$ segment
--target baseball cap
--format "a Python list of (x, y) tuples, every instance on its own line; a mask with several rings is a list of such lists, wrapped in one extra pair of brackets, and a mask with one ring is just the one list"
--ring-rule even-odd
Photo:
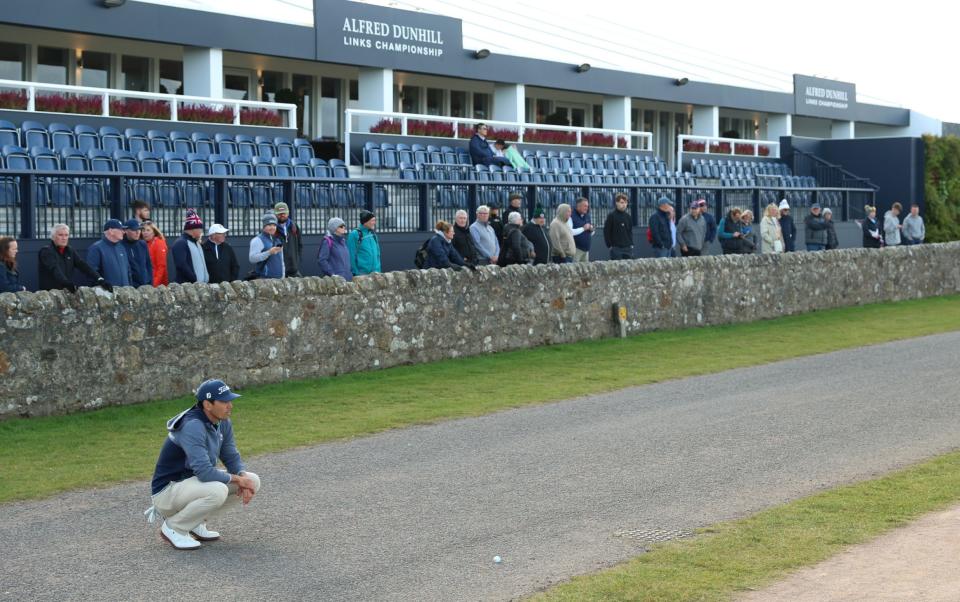
[(271, 224), (276, 225), (278, 224), (278, 220), (274, 214), (268, 212), (263, 215), (261, 220), (263, 227)]
[(139, 230), (141, 227), (141, 223), (136, 219), (130, 219), (123, 224), (123, 229), (128, 230)]
[(658, 202), (658, 206), (663, 205), (668, 205), (672, 207), (673, 207), (673, 202), (668, 198), (664, 196), (660, 198)]
[(229, 386), (222, 380), (214, 379), (205, 381), (198, 387), (196, 395), (197, 401), (209, 400), (210, 401), (231, 401), (241, 396), (232, 392)]
[(782, 199), (777, 207), (781, 210), (787, 209), (790, 209), (789, 203), (786, 199)]
[(278, 202), (274, 207), (274, 213), (279, 215), (280, 214), (289, 214), (289, 208), (287, 204), (283, 202)]
[(222, 225), (217, 223), (213, 223), (208, 230), (208, 235), (219, 234), (224, 234), (228, 232), (228, 229)]
[(104, 227), (103, 226), (104, 231), (110, 229), (124, 229), (124, 224), (120, 220), (116, 219), (110, 219), (105, 222)]

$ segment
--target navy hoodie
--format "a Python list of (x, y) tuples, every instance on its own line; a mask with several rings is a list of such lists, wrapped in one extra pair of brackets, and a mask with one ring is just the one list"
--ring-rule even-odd
[[(244, 465), (235, 444), (231, 420), (222, 420), (215, 426), (199, 406), (193, 406), (167, 421), (167, 434), (158, 459), (151, 485), (152, 495), (159, 493), (171, 482), (180, 481), (195, 476), (202, 482), (218, 481), (228, 485), (231, 474), (238, 474), (244, 470)], [(217, 468), (217, 460), (222, 460), (228, 472)]]
[(113, 286), (131, 286), (130, 265), (125, 248), (120, 242), (113, 243), (103, 237), (88, 249), (86, 258), (87, 264)]

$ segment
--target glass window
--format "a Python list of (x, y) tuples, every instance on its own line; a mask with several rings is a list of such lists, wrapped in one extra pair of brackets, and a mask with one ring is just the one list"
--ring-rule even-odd
[(149, 91), (149, 59), (145, 57), (127, 56), (122, 56), (121, 66), (120, 88), (125, 90), (136, 91)]
[(262, 94), (261, 101), (266, 102), (276, 102), (276, 93), (283, 87), (283, 73), (271, 71), (263, 71), (261, 75), (262, 85)]
[(650, 133), (655, 133), (655, 111), (651, 110), (643, 110), (643, 127), (642, 131)]
[(87, 51), (83, 51), (82, 56), (81, 81), (81, 85), (91, 87), (110, 88), (110, 55), (106, 53)]
[(640, 114), (640, 110), (636, 108), (632, 108), (630, 113), (631, 117), (631, 129), (634, 131), (641, 131)]
[(359, 87), (358, 80), (350, 80), (349, 89), (349, 101), (359, 101)]
[(39, 47), (37, 51), (38, 60), (37, 65), (36, 81), (41, 83), (64, 84), (68, 84), (67, 75), (68, 55), (66, 49), (45, 47)]
[(467, 110), (467, 93), (463, 91), (454, 91), (450, 91), (450, 112), (451, 116), (465, 118), (469, 117)]
[(421, 112), (420, 106), (421, 94), (421, 88), (414, 86), (405, 86), (401, 92), (401, 112), (405, 113), (418, 114)]
[(533, 99), (529, 98), (525, 98), (525, 102), (524, 121), (527, 123), (532, 123), (535, 117), (534, 112), (534, 104)]
[(293, 74), (291, 79), (292, 89), (297, 99), (297, 126), (298, 132), (310, 138), (314, 137), (313, 131), (314, 127), (313, 88), (313, 77), (309, 75)]
[(536, 108), (535, 123), (545, 123), (546, 118), (551, 114), (551, 104), (549, 100), (541, 99), (536, 99)]
[(473, 119), (490, 119), (491, 115), (492, 95), (490, 94), (474, 93), (474, 104)]
[(427, 91), (427, 114), (432, 115), (442, 115), (445, 113), (444, 100), (444, 89), (428, 88)]
[(183, 63), (180, 61), (166, 60), (162, 59), (159, 61), (160, 93), (176, 94), (183, 95)]
[(593, 105), (593, 128), (603, 128), (603, 105)]
[(331, 78), (321, 78), (320, 121), (320, 135), (324, 138), (339, 138), (339, 121), (341, 116), (340, 103), (340, 93), (342, 80)]
[(574, 127), (585, 127), (586, 122), (585, 118), (586, 110), (583, 108), (575, 107), (571, 108), (570, 117), (570, 124)]
[(19, 80), (25, 80), (26, 50), (26, 45), (0, 42), (0, 79)]
[(224, 75), (224, 97), (233, 100), (249, 100), (249, 83), (250, 79), (249, 75), (241, 74), (228, 74)]

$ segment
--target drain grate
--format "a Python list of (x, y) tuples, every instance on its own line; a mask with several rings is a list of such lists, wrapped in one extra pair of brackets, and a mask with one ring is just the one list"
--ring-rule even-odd
[(630, 539), (638, 542), (649, 543), (658, 543), (688, 537), (692, 535), (692, 531), (681, 529), (668, 529), (652, 527), (644, 527), (632, 529), (621, 529), (614, 532), (614, 536)]

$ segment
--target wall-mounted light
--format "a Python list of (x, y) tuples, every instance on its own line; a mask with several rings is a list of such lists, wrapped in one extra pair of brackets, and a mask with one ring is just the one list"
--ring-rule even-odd
[(674, 85), (678, 86), (682, 86), (686, 85), (689, 81), (689, 79), (685, 77), (681, 78), (679, 78), (675, 80), (674, 81)]
[(113, 8), (123, 6), (126, 2), (126, 0), (101, 0), (101, 3), (104, 8)]
[(480, 49), (474, 52), (474, 58), (478, 60), (487, 58), (490, 54), (489, 49), (483, 48), (485, 49)]
[(579, 73), (584, 73), (590, 70), (592, 66), (588, 63), (584, 63), (575, 67), (575, 71)]

